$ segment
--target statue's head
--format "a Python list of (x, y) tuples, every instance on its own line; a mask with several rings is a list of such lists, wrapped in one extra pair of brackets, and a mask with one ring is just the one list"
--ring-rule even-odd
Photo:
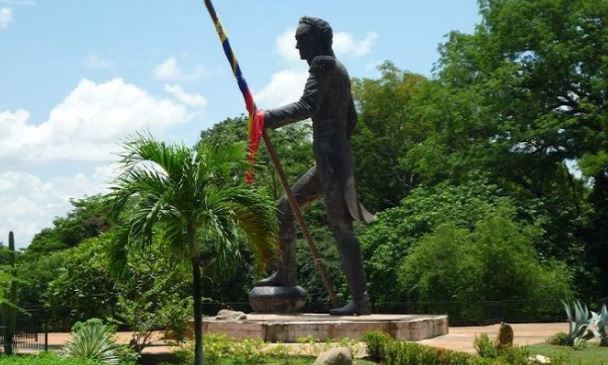
[(306, 16), (301, 18), (295, 35), (296, 39), (296, 47), (299, 51), (301, 60), (302, 59), (310, 61), (315, 57), (321, 55), (333, 55), (332, 47), (333, 33), (331, 27), (328, 22), (319, 18), (307, 17)]

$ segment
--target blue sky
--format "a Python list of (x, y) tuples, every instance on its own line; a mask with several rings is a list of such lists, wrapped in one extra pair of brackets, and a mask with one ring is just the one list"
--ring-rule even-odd
[[(71, 0), (0, 0), (0, 178), (0, 241), (13, 229), (20, 247), (26, 247), (33, 235), (69, 209), (69, 198), (100, 193), (114, 174), (114, 155), (122, 139), (138, 130), (148, 129), (160, 140), (193, 144), (200, 131), (227, 117), (243, 113), (243, 103), (202, 0), (159, 1)], [(294, 49), (293, 31), (300, 17), (305, 15), (322, 17), (330, 22), (335, 31), (335, 52), (354, 77), (377, 77), (375, 66), (385, 60), (391, 60), (401, 69), (429, 75), (438, 56), (437, 47), (451, 29), (470, 33), (479, 19), (476, 0), (366, 1), (215, 0), (215, 6), (260, 107), (274, 107), (299, 97), (306, 75), (306, 65), (298, 59)]]

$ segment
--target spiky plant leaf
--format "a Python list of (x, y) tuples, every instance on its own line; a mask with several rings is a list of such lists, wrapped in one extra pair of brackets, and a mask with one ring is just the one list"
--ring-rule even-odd
[(586, 305), (577, 300), (571, 304), (571, 306), (562, 301), (568, 318), (569, 326), (569, 331), (567, 339), (568, 346), (579, 347), (583, 345), (586, 340), (594, 336), (590, 330), (592, 319), (591, 314)]
[(117, 353), (118, 346), (112, 338), (110, 327), (104, 324), (98, 319), (91, 319), (84, 323), (78, 323), (73, 327), (72, 338), (68, 344), (63, 348), (63, 355), (67, 357), (95, 360), (106, 364), (115, 365), (119, 363), (120, 359)]

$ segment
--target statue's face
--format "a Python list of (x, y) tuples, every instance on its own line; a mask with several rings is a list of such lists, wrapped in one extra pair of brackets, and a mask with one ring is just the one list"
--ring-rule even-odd
[(301, 59), (306, 60), (310, 60), (314, 58), (317, 54), (317, 45), (315, 40), (312, 34), (312, 30), (310, 25), (306, 24), (300, 24), (297, 29), (295, 34), (296, 42), (296, 47), (299, 51)]

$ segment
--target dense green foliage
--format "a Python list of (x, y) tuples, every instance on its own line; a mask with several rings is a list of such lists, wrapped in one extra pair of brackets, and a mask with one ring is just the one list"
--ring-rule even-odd
[(413, 190), (401, 203), (398, 207), (388, 209), (378, 214), (377, 221), (369, 227), (361, 237), (363, 252), (367, 264), (366, 268), (370, 283), (369, 287), (370, 295), (377, 300), (386, 302), (395, 301), (405, 301), (410, 288), (394, 285), (394, 280), (398, 277), (399, 265), (409, 252), (421, 239), (426, 234), (432, 232), (434, 228), (443, 223), (452, 222), (456, 225), (465, 229), (474, 228), (474, 223), (497, 207), (500, 200), (500, 191), (496, 186), (485, 184), (482, 179), (457, 186), (448, 185), (444, 183), (432, 188), (421, 187)]
[[(528, 320), (548, 319), (559, 314), (559, 300), (577, 297), (590, 304), (608, 296), (608, 137), (606, 133), (608, 121), (608, 2), (601, 0), (479, 0), (481, 21), (472, 33), (451, 32), (439, 47), (440, 55), (431, 78), (413, 74), (388, 61), (379, 67), (380, 77), (352, 80), (359, 118), (352, 140), (359, 196), (363, 204), (378, 215), (369, 227), (355, 226), (363, 247), (370, 296), (374, 302), (452, 302), (435, 310), (450, 311), (454, 319), (478, 320), (480, 309), (470, 303), (496, 300), (511, 301), (504, 314)], [(73, 201), (74, 210), (37, 235), (28, 249), (18, 255), (18, 276), (26, 282), (19, 288), (18, 303), (24, 307), (46, 305), (56, 326), (67, 328), (76, 321), (92, 317), (111, 318), (145, 334), (148, 329), (174, 323), (175, 328), (188, 313), (189, 269), (173, 263), (162, 246), (176, 236), (168, 224), (146, 225), (142, 209), (138, 233), (154, 233), (145, 248), (131, 246), (128, 254), (111, 256), (110, 248), (126, 234), (103, 206), (98, 196)], [(224, 266), (222, 259), (232, 255), (215, 255), (219, 240), (200, 248), (205, 296), (218, 302), (245, 302), (252, 282), (262, 274), (255, 270), (255, 253), (248, 248), (246, 236), (230, 234), (233, 246), (241, 255)], [(306, 121), (270, 133), (291, 183), (313, 165), (310, 126)], [(345, 300), (348, 292), (321, 202), (310, 206), (305, 216), (340, 297)], [(230, 118), (201, 133), (201, 145), (218, 147), (246, 139), (246, 117)], [(298, 239), (299, 283), (307, 289), (312, 303), (328, 301), (304, 240)], [(256, 187), (267, 189), (275, 200), (283, 194), (264, 147), (260, 148), (256, 170)], [(235, 165), (213, 183), (231, 188), (241, 182), (244, 166)], [(114, 275), (116, 265), (127, 269), (127, 275)], [(144, 308), (148, 315), (137, 316), (135, 308)]]
[(407, 295), (421, 301), (448, 301), (459, 303), (448, 312), (455, 317), (476, 322), (483, 321), (484, 315), (483, 307), (476, 304), (485, 301), (518, 301), (519, 305), (510, 309), (505, 314), (506, 318), (535, 318), (540, 321), (544, 315), (559, 315), (561, 311), (560, 300), (572, 298), (571, 283), (571, 276), (564, 264), (552, 260), (542, 263), (538, 260), (533, 244), (538, 238), (540, 232), (534, 227), (514, 221), (509, 207), (503, 205), (474, 223), (474, 227), (471, 231), (458, 227), (453, 223), (440, 224), (433, 233), (424, 236), (419, 244), (414, 247), (404, 261), (400, 272), (402, 287), (411, 288)]

